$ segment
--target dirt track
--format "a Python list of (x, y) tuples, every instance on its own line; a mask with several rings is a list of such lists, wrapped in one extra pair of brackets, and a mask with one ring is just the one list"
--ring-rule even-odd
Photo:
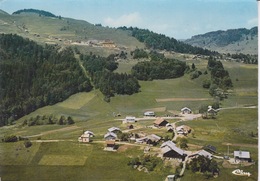
[(163, 99), (156, 99), (156, 102), (167, 102), (182, 101), (201, 101), (212, 100), (212, 98), (167, 98)]

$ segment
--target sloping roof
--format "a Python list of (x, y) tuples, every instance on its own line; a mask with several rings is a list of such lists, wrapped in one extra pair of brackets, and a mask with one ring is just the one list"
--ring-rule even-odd
[(94, 135), (94, 133), (90, 131), (85, 131), (84, 134)]
[(120, 131), (120, 128), (114, 127), (112, 127), (108, 129), (109, 132), (118, 131)]
[(115, 138), (117, 138), (117, 135), (116, 134), (112, 132), (109, 132), (105, 134), (104, 137), (105, 138), (109, 136), (111, 136)]
[(173, 148), (176, 144), (169, 140), (169, 141), (164, 142), (160, 147), (161, 148), (165, 147), (166, 146), (171, 147), (169, 148)]
[(212, 154), (204, 150), (200, 150), (190, 155), (189, 157), (192, 157), (198, 155), (202, 156), (207, 157), (210, 159), (212, 159)]
[(205, 146), (203, 149), (209, 150), (213, 152), (217, 152), (215, 151), (217, 150), (215, 146), (209, 145)]
[(147, 138), (152, 140), (153, 141), (158, 141), (162, 138), (154, 134), (150, 134), (152, 135), (148, 135)]
[[(166, 120), (160, 117), (158, 118), (154, 121), (154, 124), (159, 125), (163, 122), (166, 121)], [(167, 120), (167, 122), (168, 122), (168, 121)]]
[(174, 145), (175, 146), (169, 146), (171, 147), (167, 146), (166, 146), (162, 148), (161, 149), (161, 150), (163, 154), (168, 152), (172, 150), (179, 154), (180, 155), (184, 155), (184, 151), (183, 150), (179, 148)]
[(234, 157), (243, 158), (249, 159), (250, 157), (250, 152), (246, 151), (234, 151)]
[(185, 107), (181, 109), (181, 111), (185, 111), (186, 110), (191, 111), (191, 109), (187, 107)]
[(79, 137), (84, 138), (89, 138), (91, 136), (88, 134), (83, 134)]

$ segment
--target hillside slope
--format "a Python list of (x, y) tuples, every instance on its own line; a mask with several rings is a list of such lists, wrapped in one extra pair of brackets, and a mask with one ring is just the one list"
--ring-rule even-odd
[(24, 13), (10, 15), (1, 11), (0, 16), (0, 33), (14, 33), (24, 37), (35, 41), (41, 44), (55, 44), (65, 46), (75, 45), (79, 46), (86, 51), (102, 54), (108, 55), (111, 53), (118, 52), (122, 50), (131, 50), (137, 48), (135, 47), (143, 48), (144, 44), (140, 42), (126, 32), (117, 29), (104, 27), (100, 26), (96, 26), (87, 22), (87, 21), (71, 19), (72, 18), (56, 17), (50, 17), (28, 12)]
[(257, 50), (258, 32), (257, 34), (258, 28), (254, 27), (250, 29), (240, 28), (242, 29), (231, 29), (226, 31), (218, 30), (220, 31), (215, 31), (204, 34), (194, 36), (190, 39), (189, 39), (184, 42), (194, 46), (198, 46), (204, 48), (205, 48), (223, 53), (229, 53), (233, 54), (237, 53), (252, 54), (257, 54), (258, 48)]

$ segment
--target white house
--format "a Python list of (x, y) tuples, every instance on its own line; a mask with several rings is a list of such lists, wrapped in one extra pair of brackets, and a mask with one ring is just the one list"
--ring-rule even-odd
[(192, 112), (190, 108), (186, 107), (185, 107), (181, 109), (181, 113), (184, 114), (191, 114)]
[(126, 117), (123, 121), (123, 123), (135, 123), (136, 121), (136, 117), (130, 116), (126, 116)]
[(155, 112), (151, 111), (146, 111), (145, 113), (144, 111), (144, 116), (150, 117), (154, 117), (155, 116)]
[(246, 151), (234, 151), (234, 157), (235, 161), (241, 161), (250, 162), (251, 161), (250, 152)]

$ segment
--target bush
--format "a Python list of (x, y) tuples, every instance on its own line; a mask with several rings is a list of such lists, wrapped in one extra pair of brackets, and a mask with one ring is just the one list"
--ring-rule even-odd
[(25, 148), (28, 148), (32, 146), (32, 144), (30, 140), (25, 140), (24, 143)]
[(10, 136), (5, 136), (3, 140), (1, 141), (6, 142), (17, 142), (18, 141), (18, 137), (14, 135), (8, 135)]

